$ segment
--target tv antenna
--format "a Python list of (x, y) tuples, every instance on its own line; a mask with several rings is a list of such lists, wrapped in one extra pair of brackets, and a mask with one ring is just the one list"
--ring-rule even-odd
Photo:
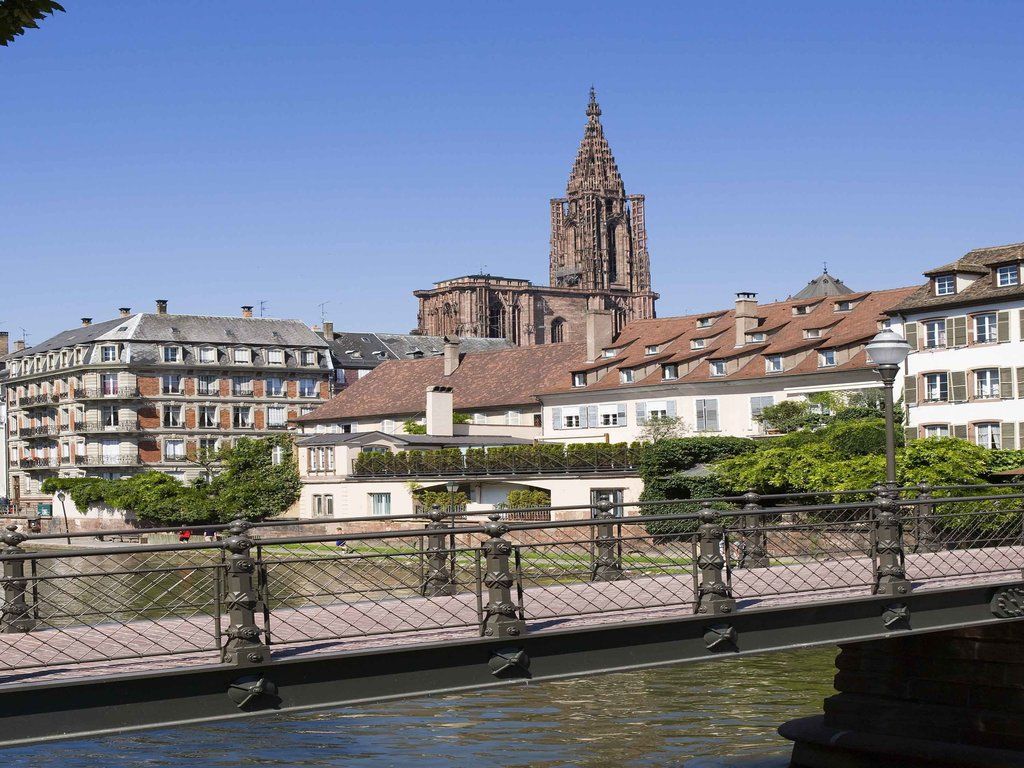
[(259, 300), (259, 309), (260, 317), (263, 318), (267, 303), (267, 300)]
[(320, 310), (321, 324), (326, 322), (326, 305), (332, 302), (328, 301), (324, 301), (318, 304)]

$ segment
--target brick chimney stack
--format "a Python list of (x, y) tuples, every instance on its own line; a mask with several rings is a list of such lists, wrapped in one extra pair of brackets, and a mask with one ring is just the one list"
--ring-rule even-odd
[(166, 315), (168, 308), (168, 300), (164, 299), (156, 299), (156, 313), (159, 315)]
[(17, 352), (23, 351), (26, 345), (24, 339), (17, 339), (14, 344), (14, 350)]
[(119, 312), (121, 317), (128, 317), (131, 313), (131, 307), (120, 307)]
[(253, 305), (243, 305), (241, 308), (242, 313), (242, 317), (247, 318), (253, 318)]
[(81, 325), (84, 327), (91, 325), (92, 321), (92, 318), (88, 317), (85, 317), (81, 318)]
[(333, 322), (327, 321), (323, 321), (323, 337), (328, 341), (332, 341), (334, 333)]
[(9, 353), (9, 332), (5, 331), (0, 331), (0, 357), (5, 356)]
[(752, 292), (738, 292), (736, 296), (735, 309), (735, 347), (742, 347), (746, 342), (746, 335), (758, 327), (757, 308), (757, 294)]
[(458, 368), (460, 364), (460, 339), (456, 336), (450, 337), (445, 335), (443, 348), (444, 362), (444, 376), (451, 376)]

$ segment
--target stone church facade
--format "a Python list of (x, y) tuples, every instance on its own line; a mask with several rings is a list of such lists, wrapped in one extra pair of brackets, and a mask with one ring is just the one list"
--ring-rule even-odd
[(433, 288), (413, 292), (419, 301), (419, 334), (503, 338), (523, 347), (585, 338), (587, 311), (606, 311), (612, 314), (615, 332), (632, 320), (654, 317), (657, 294), (652, 291), (643, 195), (628, 195), (600, 123), (601, 111), (592, 88), (584, 134), (570, 175), (565, 197), (551, 200), (550, 286), (537, 286), (527, 280), (480, 274), (463, 276), (435, 283)]

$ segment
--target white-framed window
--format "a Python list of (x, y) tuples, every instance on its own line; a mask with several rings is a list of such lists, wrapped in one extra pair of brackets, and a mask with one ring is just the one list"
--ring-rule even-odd
[(714, 320), (712, 317), (703, 317), (697, 319), (697, 328), (704, 328), (709, 327), (713, 324)]
[(678, 364), (666, 364), (662, 366), (662, 378), (666, 380), (678, 379)]
[(237, 429), (247, 429), (253, 427), (253, 414), (252, 407), (248, 406), (235, 406), (233, 409), (233, 426)]
[(998, 398), (1000, 395), (1000, 380), (998, 368), (990, 368), (988, 369), (980, 369), (975, 371), (975, 397), (980, 398)]
[(218, 410), (217, 406), (200, 406), (198, 409), (198, 427), (202, 429), (209, 429), (219, 427), (219, 423)]
[(282, 427), (286, 426), (286, 409), (282, 406), (275, 405), (267, 407), (267, 422), (269, 427)]
[(835, 303), (834, 308), (836, 312), (847, 312), (852, 310), (855, 302), (848, 300), (840, 300)]
[(317, 383), (316, 379), (304, 378), (299, 380), (299, 384), (298, 388), (300, 397), (316, 397), (317, 393)]
[(610, 348), (602, 350), (602, 358), (613, 358), (618, 354), (619, 350), (616, 348)]
[(333, 517), (334, 512), (333, 499), (333, 494), (317, 494), (312, 496), (312, 515), (315, 517)]
[(117, 349), (117, 345), (102, 345), (100, 349), (102, 362), (115, 362), (118, 360)]
[(182, 355), (181, 354), (181, 347), (168, 345), (163, 347), (163, 361), (166, 363), (176, 363), (181, 362)]
[(562, 408), (562, 428), (577, 428), (581, 427), (581, 414), (579, 408)]
[(948, 374), (944, 372), (927, 374), (923, 377), (924, 381), (924, 399), (928, 402), (935, 402), (946, 401), (949, 399), (948, 380)]
[(624, 408), (617, 404), (608, 404), (598, 406), (598, 419), (600, 426), (607, 427), (624, 426)]
[(200, 453), (208, 457), (214, 455), (219, 451), (220, 443), (219, 438), (213, 438), (208, 437), (198, 439), (198, 449)]
[(645, 348), (645, 355), (649, 355), (656, 354), (659, 350), (659, 345), (646, 345)]
[(269, 377), (265, 379), (266, 395), (270, 397), (280, 397), (284, 395), (285, 391), (283, 381), (280, 377)]
[(766, 334), (763, 332), (757, 331), (759, 332), (755, 332), (747, 334), (747, 342), (750, 343), (758, 342), (762, 342), (766, 340)]
[(477, 424), (487, 424), (487, 418), (485, 414), (480, 412), (474, 412), (472, 415), (472, 423)]
[(783, 359), (782, 355), (771, 355), (765, 357), (765, 369), (766, 373), (778, 373), (783, 371)]
[(582, 372), (574, 372), (572, 375), (572, 387), (585, 387), (587, 384), (586, 373)]
[(381, 426), (381, 431), (387, 434), (394, 434), (396, 427), (396, 422), (391, 419), (383, 419)]
[(163, 374), (161, 377), (161, 393), (179, 395), (183, 393), (183, 382), (182, 377), (178, 374)]
[(700, 338), (691, 340), (690, 346), (692, 350), (698, 350), (706, 348), (706, 338)]
[(697, 399), (695, 403), (696, 417), (695, 421), (697, 431), (719, 431), (718, 404), (717, 399)]
[(953, 295), (956, 291), (956, 280), (953, 274), (938, 275), (934, 279), (935, 296), (940, 296)]
[(832, 367), (836, 365), (835, 349), (827, 349), (825, 350), (820, 350), (818, 354), (818, 367)]
[(1006, 265), (997, 268), (997, 285), (1001, 287), (1020, 285), (1020, 277), (1018, 265)]
[(120, 413), (118, 406), (101, 406), (101, 424), (105, 427), (115, 427), (119, 426), (120, 421), (119, 417)]
[(923, 425), (923, 433), (925, 438), (936, 438), (949, 437), (950, 433), (949, 425), (942, 424)]
[(621, 369), (620, 372), (620, 383), (634, 383), (634, 373), (633, 369)]
[(277, 466), (283, 464), (285, 453), (284, 447), (280, 445), (275, 445), (272, 449), (272, 465)]
[(750, 399), (750, 408), (752, 421), (756, 422), (766, 408), (774, 405), (774, 397), (770, 395), (766, 396), (752, 396)]
[(988, 313), (978, 314), (973, 317), (974, 327), (974, 339), (975, 343), (993, 343), (998, 342), (998, 334), (997, 313)]
[(272, 365), (284, 365), (285, 359), (284, 351), (280, 349), (270, 349), (267, 353), (268, 363)]
[(164, 441), (164, 459), (168, 461), (180, 461), (185, 459), (185, 441), (181, 439), (168, 439)]
[(232, 352), (232, 359), (235, 364), (246, 364), (251, 363), (252, 357), (250, 348), (234, 348)]
[(802, 305), (793, 307), (792, 312), (795, 315), (807, 315), (810, 309), (810, 305)]
[(521, 421), (521, 412), (517, 410), (509, 410), (506, 414), (506, 425), (516, 426), (520, 425)]
[(166, 428), (179, 428), (183, 426), (182, 410), (182, 406), (167, 406), (166, 404), (163, 408), (163, 414), (162, 425)]
[(391, 514), (391, 493), (384, 493), (370, 493), (369, 496), (371, 514), (375, 516), (386, 516)]
[(206, 396), (219, 395), (219, 382), (217, 377), (212, 375), (199, 375), (196, 381), (196, 388), (197, 394)]
[(668, 417), (668, 405), (667, 401), (650, 401), (646, 403), (646, 416), (647, 420), (658, 419), (663, 419)]
[(722, 376), (726, 375), (726, 361), (710, 361), (709, 365), (710, 369), (710, 376)]
[(940, 348), (946, 346), (946, 324), (944, 319), (927, 321), (923, 323), (925, 330), (925, 348)]
[(105, 374), (101, 374), (100, 378), (102, 394), (106, 396), (113, 396), (118, 394), (118, 374), (114, 373), (107, 373)]
[(979, 423), (974, 426), (975, 440), (976, 444), (982, 447), (993, 449), (1000, 449), (1002, 444), (1001, 425), (998, 421), (989, 423)]
[(199, 348), (198, 353), (198, 362), (206, 364), (215, 363), (217, 360), (216, 348), (209, 346), (204, 346)]
[(821, 337), (821, 328), (815, 328), (811, 329), (804, 329), (804, 337), (809, 339)]
[(232, 379), (232, 395), (236, 397), (246, 397), (253, 395), (253, 384), (251, 378), (243, 376), (234, 376)]
[(317, 352), (308, 350), (302, 350), (302, 365), (307, 366), (317, 365)]

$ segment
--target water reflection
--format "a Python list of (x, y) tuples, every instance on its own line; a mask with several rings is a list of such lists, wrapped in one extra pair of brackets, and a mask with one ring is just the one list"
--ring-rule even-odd
[(6, 765), (28, 768), (74, 768), (156, 766), (210, 767), (235, 766), (383, 768), (391, 766), (446, 768), (453, 766), (487, 766), (547, 768), (668, 767), (711, 756), (778, 756), (777, 765), (784, 765), (787, 744), (774, 733), (778, 724), (787, 719), (819, 712), (822, 699), (831, 693), (834, 650), (819, 649), (554, 682), (483, 692), (351, 707), (333, 711), (152, 732), (3, 751)]

